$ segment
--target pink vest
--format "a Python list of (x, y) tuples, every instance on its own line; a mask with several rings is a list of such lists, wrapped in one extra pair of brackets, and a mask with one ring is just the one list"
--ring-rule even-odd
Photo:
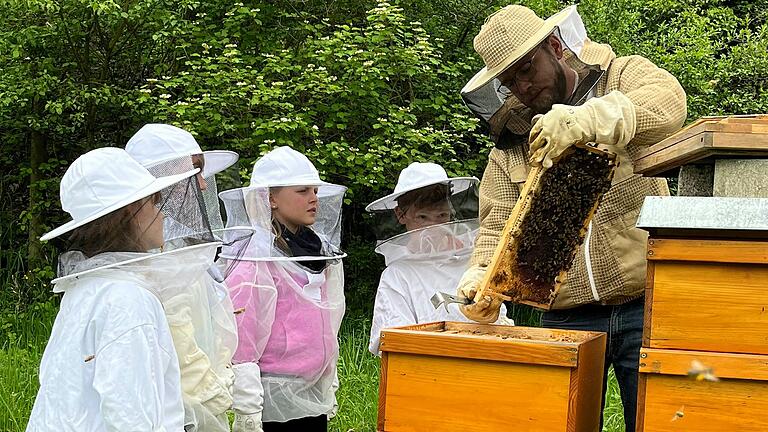
[[(240, 343), (233, 359), (235, 363), (258, 361), (263, 374), (298, 376), (310, 380), (319, 377), (330, 363), (335, 364), (338, 352), (338, 343), (330, 321), (331, 312), (315, 304), (309, 297), (318, 294), (323, 301), (326, 297), (324, 282), (318, 287), (307, 286), (308, 281), (307, 274), (288, 263), (269, 262), (265, 263), (241, 262), (227, 279), (235, 310), (245, 308), (237, 317)], [(275, 286), (277, 293), (274, 318), (263, 353), (259, 356), (258, 341), (266, 337), (263, 319), (263, 301), (241, 282)]]

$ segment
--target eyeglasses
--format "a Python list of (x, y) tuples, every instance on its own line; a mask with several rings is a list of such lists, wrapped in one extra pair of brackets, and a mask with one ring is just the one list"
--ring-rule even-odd
[(515, 70), (514, 76), (509, 85), (504, 85), (498, 76), (499, 86), (496, 88), (498, 93), (505, 98), (510, 96), (512, 93), (510, 89), (513, 85), (516, 89), (519, 82), (526, 82), (531, 83), (535, 77), (537, 72), (534, 61), (537, 54), (542, 45), (541, 44), (537, 46), (528, 60)]

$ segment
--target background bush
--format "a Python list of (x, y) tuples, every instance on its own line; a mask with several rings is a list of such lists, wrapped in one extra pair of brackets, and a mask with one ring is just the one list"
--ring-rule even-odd
[[(241, 175), (246, 182), (250, 163), (276, 145), (289, 145), (309, 155), (327, 180), (350, 186), (344, 217), (345, 248), (350, 251), (347, 267), (349, 309), (368, 312), (382, 262), (372, 251), (373, 239), (363, 206), (393, 188), (398, 171), (413, 161), (431, 160), (442, 163), (452, 175), (482, 175), (489, 144), (457, 93), (482, 64), (470, 45), (485, 17), (507, 2), (474, 2), (459, 0), (404, 0), (398, 3), (345, 0), (326, 2), (321, 0), (250, 2), (135, 0), (0, 1), (0, 274), (2, 304), (20, 310), (49, 297), (48, 286), (58, 243), (43, 246), (36, 240), (44, 231), (66, 220), (58, 204), (58, 179), (71, 161), (88, 149), (104, 146), (121, 146), (144, 122), (170, 122), (192, 131), (204, 148), (236, 149), (242, 156)], [(578, 5), (592, 39), (611, 44), (619, 55), (642, 54), (677, 76), (688, 93), (690, 120), (705, 115), (768, 112), (767, 68), (768, 32), (765, 1), (683, 0), (584, 0)], [(545, 17), (561, 9), (567, 2), (539, 0), (523, 2)]]

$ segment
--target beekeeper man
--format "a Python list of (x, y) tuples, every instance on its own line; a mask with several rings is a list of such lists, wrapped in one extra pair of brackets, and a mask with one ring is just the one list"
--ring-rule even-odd
[[(490, 16), (474, 40), (474, 46), (486, 66), (467, 83), (461, 92), (465, 102), (487, 127), (494, 142), (480, 188), (480, 230), (470, 266), (459, 285), (459, 295), (474, 296), (499, 240), (499, 236), (518, 198), (531, 164), (549, 168), (569, 146), (595, 142), (603, 149), (616, 153), (620, 162), (610, 189), (605, 195), (551, 311), (544, 314), (542, 322), (545, 327), (601, 331), (608, 333), (605, 366), (613, 365), (620, 386), (627, 432), (635, 430), (635, 421), (639, 352), (643, 325), (643, 292), (646, 274), (645, 255), (647, 234), (634, 226), (645, 195), (669, 195), (665, 179), (646, 178), (633, 174), (633, 161), (640, 151), (678, 130), (686, 117), (686, 94), (672, 75), (641, 56), (617, 57), (610, 46), (590, 41), (574, 5), (545, 20), (526, 7), (511, 4)], [(462, 309), (467, 316), (479, 321), (495, 321), (501, 298)]]

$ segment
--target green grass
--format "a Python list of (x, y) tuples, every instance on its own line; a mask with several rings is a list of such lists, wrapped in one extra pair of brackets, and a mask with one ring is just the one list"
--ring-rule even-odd
[[(24, 311), (11, 311), (0, 314), (0, 432), (24, 432), (37, 390), (37, 370), (57, 309), (53, 302), (38, 304)], [(367, 351), (370, 323), (367, 317), (349, 316), (343, 322), (340, 338), (341, 342), (339, 365), (340, 388), (337, 394), (339, 405), (338, 415), (331, 421), (330, 430), (342, 432), (375, 431), (376, 424), (379, 371), (379, 360)], [(604, 413), (605, 423), (604, 432), (624, 432), (621, 402), (615, 378), (611, 372), (606, 408)]]
[(378, 386), (380, 370), (378, 357), (374, 357), (368, 350), (370, 322), (364, 318), (348, 317), (343, 321), (340, 340), (339, 375), (340, 387), (337, 393), (337, 400), (339, 404), (338, 415), (331, 421), (330, 430), (343, 432), (376, 431)]
[(52, 302), (37, 304), (24, 310), (8, 311), (0, 315), (0, 431), (5, 432), (24, 431), (38, 387), (38, 368), (58, 307)]

